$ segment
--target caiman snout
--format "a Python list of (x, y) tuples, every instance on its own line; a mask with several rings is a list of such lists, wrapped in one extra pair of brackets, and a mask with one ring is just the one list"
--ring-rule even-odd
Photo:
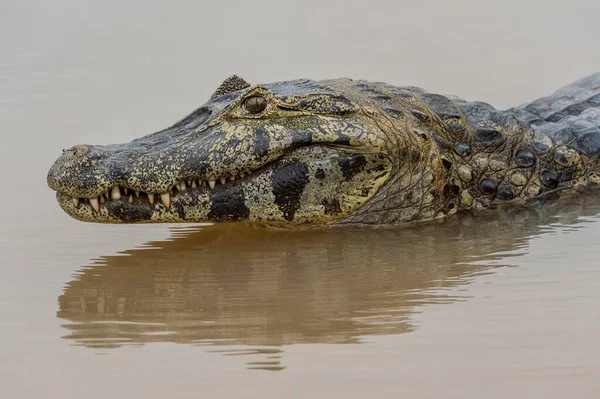
[(63, 151), (65, 154), (75, 156), (73, 157), (79, 158), (83, 157), (91, 151), (92, 147), (88, 145), (76, 145), (69, 149)]
[(48, 185), (56, 191), (79, 197), (93, 197), (100, 190), (99, 183), (99, 179), (104, 179), (99, 172), (103, 167), (103, 160), (109, 156), (109, 152), (105, 150), (101, 146), (81, 145), (77, 145), (66, 150), (65, 149), (50, 169), (47, 178)]

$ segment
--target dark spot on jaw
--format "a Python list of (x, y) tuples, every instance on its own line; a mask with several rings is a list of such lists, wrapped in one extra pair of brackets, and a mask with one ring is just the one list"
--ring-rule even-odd
[(341, 209), (340, 204), (338, 199), (334, 199), (330, 201), (328, 200), (323, 200), (322, 205), (324, 206), (324, 210), (325, 214), (330, 215), (335, 215), (341, 213)]
[(270, 138), (268, 133), (263, 126), (257, 126), (254, 131), (255, 144), (253, 152), (257, 156), (261, 156), (267, 154), (269, 150), (270, 146)]
[(243, 189), (241, 185), (232, 185), (226, 189), (222, 189), (214, 191), (211, 196), (211, 209), (208, 215), (208, 219), (225, 220), (229, 221), (238, 220), (244, 220), (248, 219), (250, 212), (245, 203), (245, 199)]
[(131, 223), (150, 220), (153, 212), (153, 208), (145, 204), (130, 203), (122, 200), (118, 201), (109, 201), (105, 203), (105, 205), (110, 215), (126, 223)]
[(542, 172), (542, 183), (547, 187), (553, 189), (557, 188), (559, 183), (559, 179), (556, 173), (552, 171), (546, 170)]
[[(180, 220), (184, 220), (186, 219), (186, 215), (184, 205), (179, 202), (172, 204), (172, 209), (176, 211)], [(195, 202), (199, 202), (197, 200), (197, 198)]]
[(366, 164), (366, 159), (364, 155), (358, 154), (354, 154), (350, 156), (338, 160), (338, 163), (342, 171), (344, 178), (348, 181), (352, 179), (355, 175), (361, 172), (364, 168)]
[(327, 176), (322, 168), (319, 168), (315, 173), (315, 177), (321, 180), (325, 178)]
[(338, 137), (334, 142), (334, 143), (343, 145), (350, 146), (351, 138), (347, 135), (339, 132), (337, 133)]
[(313, 134), (311, 131), (305, 130), (297, 130), (293, 132), (292, 136), (292, 140), (291, 147), (294, 148), (302, 147), (303, 146), (308, 145), (312, 142)]
[(291, 163), (283, 166), (273, 171), (271, 177), (271, 181), (274, 197), (274, 201), (283, 213), (285, 219), (289, 221), (293, 220), (295, 213), (300, 207), (300, 200), (305, 187), (309, 180), (308, 166), (304, 163)]

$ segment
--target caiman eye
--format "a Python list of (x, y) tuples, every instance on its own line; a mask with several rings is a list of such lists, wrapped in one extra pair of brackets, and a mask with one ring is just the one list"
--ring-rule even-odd
[(262, 96), (258, 95), (254, 95), (244, 100), (243, 105), (244, 109), (250, 114), (258, 114), (262, 112), (266, 109), (267, 105), (267, 100)]

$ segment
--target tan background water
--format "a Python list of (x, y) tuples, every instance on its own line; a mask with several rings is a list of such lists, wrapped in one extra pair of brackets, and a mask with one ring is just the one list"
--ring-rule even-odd
[(103, 144), (129, 140), (167, 126), (205, 101), (222, 79), (235, 72), (256, 83), (304, 77), (317, 79), (343, 76), (422, 86), (432, 91), (485, 101), (504, 108), (542, 96), (577, 78), (600, 70), (600, 2), (572, 1), (559, 5), (546, 1), (302, 1), (203, 2), (42, 0), (25, 2), (0, 1), (0, 178), (2, 183), (0, 239), (0, 396), (8, 398), (321, 397), (600, 398), (600, 198), (585, 198), (542, 209), (458, 220), (397, 231), (268, 232), (219, 226), (104, 226), (78, 223), (62, 213), (45, 183), (45, 172), (63, 148), (79, 143)]

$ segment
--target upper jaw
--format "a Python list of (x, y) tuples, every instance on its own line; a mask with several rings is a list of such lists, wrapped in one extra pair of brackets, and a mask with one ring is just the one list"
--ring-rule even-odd
[(170, 129), (135, 140), (129, 143), (105, 146), (78, 146), (88, 148), (84, 155), (72, 149), (65, 151), (50, 169), (47, 180), (50, 188), (75, 198), (95, 198), (118, 187), (159, 195), (167, 192), (178, 185), (196, 180), (199, 185), (203, 180), (208, 184), (249, 174), (278, 159), (295, 148), (311, 144), (310, 135), (304, 135), (275, 126), (266, 127), (264, 132), (257, 134), (251, 126), (237, 126), (226, 123), (199, 133), (185, 126), (176, 125)]
[[(65, 211), (80, 220), (103, 217), (101, 209), (118, 210), (115, 206), (127, 207), (131, 213), (137, 214), (139, 219), (147, 219), (147, 208), (162, 207), (164, 211), (171, 208), (174, 196), (183, 197), (184, 193), (195, 192), (196, 194), (222, 190), (219, 186), (229, 186), (246, 178), (255, 171), (244, 167), (211, 168), (205, 163), (193, 164), (186, 158), (182, 161), (177, 161), (177, 154), (171, 148), (163, 149), (147, 154), (139, 150), (135, 153), (127, 144), (107, 146), (78, 146), (87, 148), (83, 156), (77, 156), (76, 151), (68, 150), (55, 162), (48, 175), (48, 185), (57, 192), (57, 199)], [(188, 148), (189, 152), (194, 152), (193, 148)], [(215, 170), (220, 170), (220, 174), (216, 174)], [(107, 213), (104, 217), (110, 219)]]

